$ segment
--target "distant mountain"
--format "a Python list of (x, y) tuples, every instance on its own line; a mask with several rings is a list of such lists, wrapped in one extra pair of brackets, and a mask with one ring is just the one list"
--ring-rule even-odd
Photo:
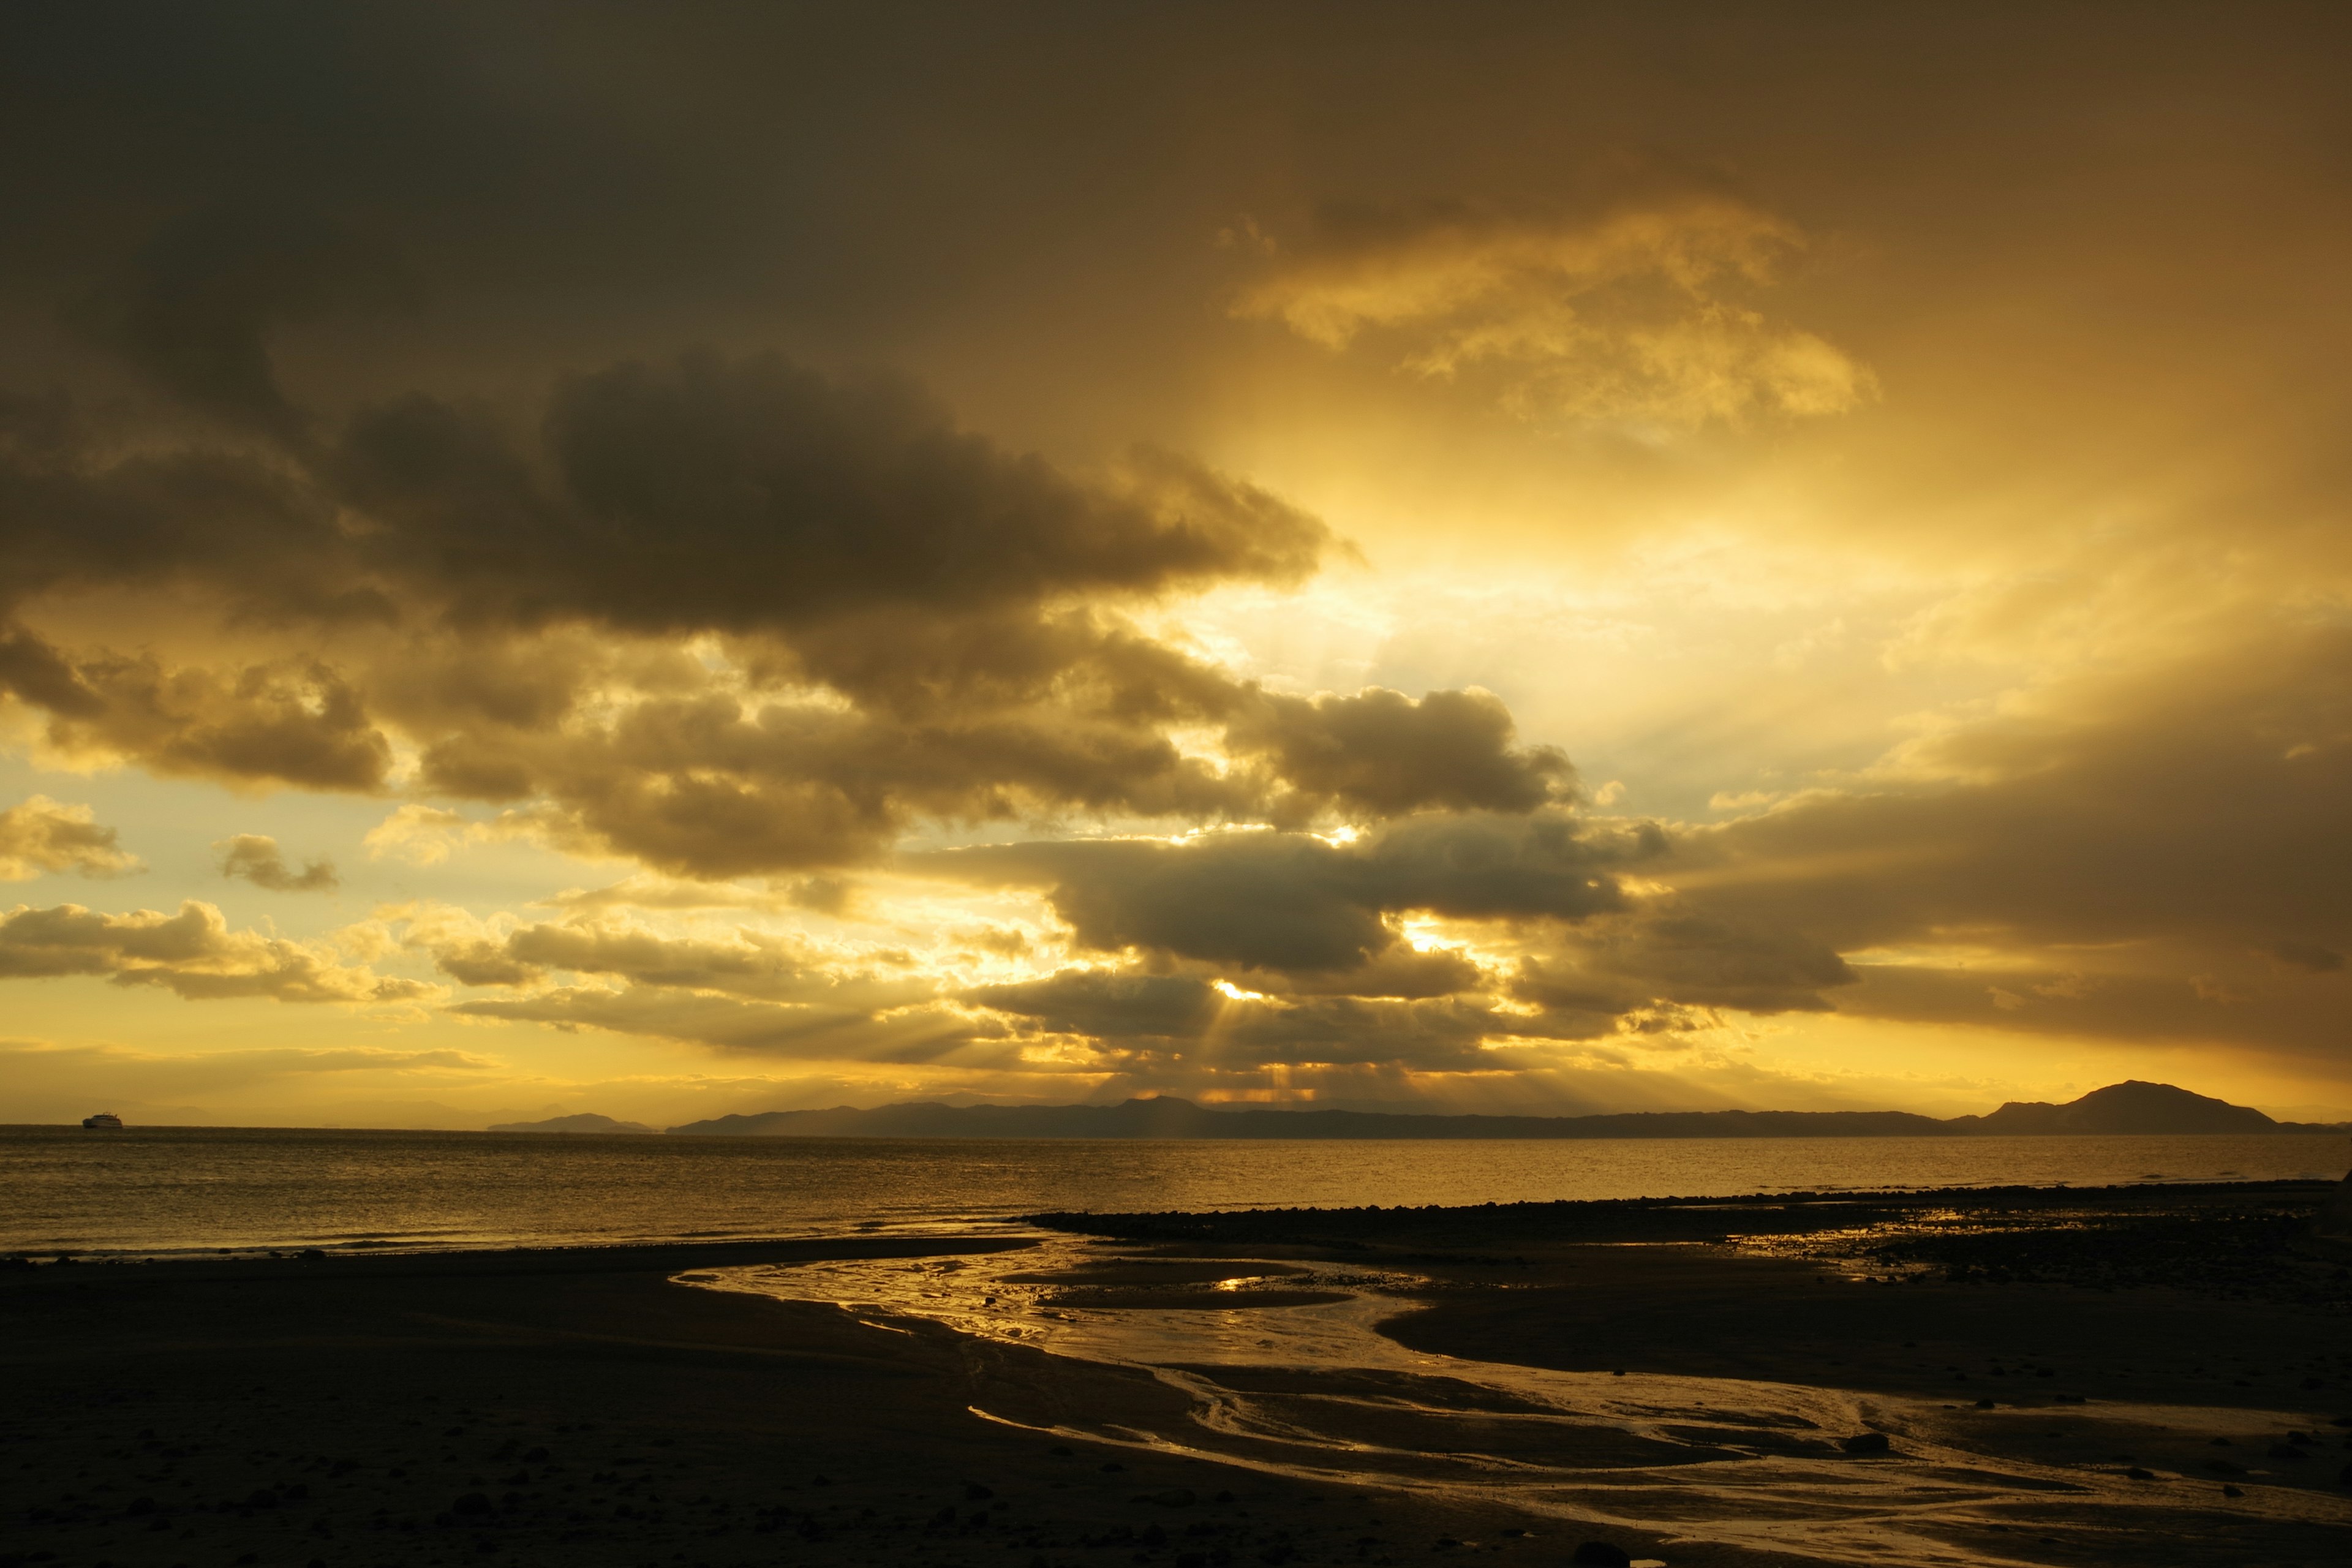
[(2068, 1133), (2229, 1132), (2335, 1130), (2273, 1121), (2262, 1112), (2164, 1085), (2129, 1082), (2097, 1090), (2064, 1106), (2012, 1102), (1988, 1115), (1942, 1120), (1897, 1111), (1714, 1111), (1630, 1113), (1566, 1117), (1454, 1115), (1338, 1110), (1213, 1110), (1174, 1097), (1132, 1099), (1116, 1105), (1001, 1106), (912, 1102), (864, 1110), (849, 1107), (726, 1116), (669, 1129), (679, 1134), (814, 1137), (1054, 1139), (1557, 1139), (2026, 1135)]
[(1955, 1123), (1969, 1123), (1963, 1131), (1996, 1135), (2094, 1133), (2137, 1134), (2260, 1132), (2301, 1124), (2282, 1124), (2255, 1109), (2236, 1106), (2169, 1085), (2130, 1080), (2096, 1089), (2070, 1103), (2010, 1102), (1984, 1117), (1954, 1119)]
[(597, 1113), (580, 1113), (535, 1121), (496, 1124), (488, 1128), (489, 1131), (584, 1134), (614, 1133), (651, 1134), (656, 1130), (640, 1122), (618, 1121)]

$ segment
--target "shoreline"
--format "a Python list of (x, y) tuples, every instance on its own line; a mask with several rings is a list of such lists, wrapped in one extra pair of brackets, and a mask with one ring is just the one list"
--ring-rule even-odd
[[(0, 1368), (13, 1396), (0, 1411), (0, 1567), (108, 1562), (120, 1568), (240, 1563), (390, 1567), (493, 1561), (610, 1565), (802, 1563), (1080, 1565), (1144, 1559), (1163, 1568), (1222, 1568), (1230, 1563), (1412, 1561), (1482, 1542), (1511, 1561), (1550, 1562), (1594, 1533), (1643, 1556), (1656, 1533), (1623, 1529), (1575, 1536), (1491, 1500), (1420, 1495), (1275, 1474), (1049, 1429), (1064, 1405), (1181, 1414), (1181, 1400), (1145, 1373), (972, 1342), (934, 1325), (677, 1285), (679, 1271), (842, 1255), (914, 1258), (1018, 1249), (1011, 1237), (946, 1237), (189, 1261), (0, 1269)], [(1716, 1548), (1678, 1548), (1675, 1568), (1748, 1568), (1803, 1559)], [(1024, 1430), (975, 1407), (1020, 1401), (1045, 1426)]]
[[(12, 1524), (6, 1568), (51, 1551), (57, 1563), (401, 1564), (483, 1561), (647, 1563), (835, 1563), (1245, 1568), (1259, 1563), (1421, 1562), (1465, 1551), (1549, 1565), (1590, 1536), (1680, 1568), (1830, 1561), (1791, 1545), (1696, 1538), (1667, 1519), (1567, 1518), (1493, 1488), (1412, 1489), (1336, 1469), (1274, 1471), (1117, 1437), (1118, 1430), (1192, 1431), (1196, 1398), (1141, 1369), (977, 1340), (935, 1322), (678, 1285), (680, 1273), (758, 1265), (1018, 1254), (1021, 1237), (922, 1235), (39, 1266), (0, 1270), (0, 1365), (16, 1395), (0, 1419), (0, 1515)], [(1944, 1529), (1958, 1547), (2010, 1562), (2319, 1563), (2352, 1512), (2334, 1477), (2352, 1451), (2352, 1358), (2344, 1288), (2316, 1305), (2223, 1279), (2098, 1284), (1919, 1270), (1898, 1289), (1870, 1248), (1821, 1254), (1865, 1211), (1935, 1209), (1920, 1194), (1087, 1217), (1100, 1228), (1192, 1226), (1193, 1234), (1107, 1237), (1098, 1256), (1167, 1264), (1223, 1255), (1381, 1263), (1410, 1273), (1377, 1331), (1408, 1352), (1581, 1375), (1825, 1390), (1843, 1409), (1932, 1414), (1937, 1444), (2051, 1476), (2054, 1500)], [(1942, 1206), (2020, 1220), (1927, 1239), (2014, 1247), (2054, 1237), (2090, 1258), (2103, 1231), (2074, 1210), (2103, 1205), (2128, 1251), (2145, 1226), (2232, 1228), (2263, 1205), (2282, 1225), (2319, 1205), (2326, 1183), (1944, 1192)], [(1842, 1432), (1789, 1434), (1726, 1473), (1769, 1479), (1770, 1465), (1835, 1465)], [(2063, 1501), (2061, 1492), (2123, 1485), (2120, 1453), (2150, 1476), (2147, 1507)], [(1617, 1437), (1587, 1430), (1601, 1515)], [(1759, 1244), (1792, 1216), (1796, 1251)], [(1918, 1437), (1885, 1413), (1900, 1453)], [(1082, 1299), (1116, 1310), (1116, 1289)]]

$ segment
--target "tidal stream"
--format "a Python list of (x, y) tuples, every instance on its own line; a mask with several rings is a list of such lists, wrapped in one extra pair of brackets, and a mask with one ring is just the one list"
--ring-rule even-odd
[[(681, 1274), (681, 1283), (835, 1305), (882, 1328), (919, 1320), (952, 1331), (968, 1349), (1016, 1343), (1066, 1359), (1140, 1370), (1182, 1401), (1120, 1399), (1116, 1382), (1073, 1383), (1099, 1403), (1043, 1423), (1008, 1399), (976, 1414), (1041, 1434), (1192, 1456), (1316, 1481), (1444, 1492), (1563, 1521), (1793, 1552), (1829, 1562), (1927, 1565), (2141, 1561), (2152, 1531), (2176, 1542), (2352, 1525), (2352, 1503), (2329, 1494), (2267, 1484), (2256, 1469), (2233, 1499), (2210, 1479), (2162, 1473), (2136, 1479), (2123, 1464), (2044, 1464), (2005, 1451), (2004, 1425), (2022, 1439), (2057, 1423), (2121, 1451), (2151, 1427), (2200, 1437), (2308, 1419), (2290, 1413), (2112, 1402), (1990, 1412), (1919, 1398), (1783, 1383), (1535, 1368), (1412, 1352), (1379, 1332), (1381, 1322), (1412, 1309), (1416, 1276), (1310, 1262), (1163, 1257), (1127, 1246), (1041, 1232), (1034, 1247), (949, 1258), (849, 1260)], [(1841, 1443), (1874, 1432), (1887, 1439), (1885, 1453), (1848, 1453)]]

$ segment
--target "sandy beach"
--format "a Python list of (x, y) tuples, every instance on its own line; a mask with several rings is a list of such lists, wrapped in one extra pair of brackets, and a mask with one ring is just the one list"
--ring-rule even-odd
[[(0, 1271), (0, 1354), (8, 1388), (0, 1471), (1, 1563), (237, 1564), (919, 1563), (1277, 1563), (1426, 1555), (1436, 1541), (1491, 1538), (1533, 1559), (1539, 1538), (1498, 1533), (1531, 1526), (1494, 1510), (1300, 1483), (1213, 1464), (1036, 1438), (970, 1412), (982, 1384), (1017, 1384), (1025, 1402), (1078, 1400), (1140, 1410), (1181, 1402), (1154, 1381), (996, 1346), (976, 1363), (950, 1332), (670, 1284), (678, 1271), (848, 1254), (982, 1253), (999, 1242), (844, 1242), (214, 1263), (51, 1264)], [(1734, 1563), (1746, 1556), (1684, 1553), (1677, 1561)]]
[[(1489, 1400), (1486, 1467), (1549, 1467), (1604, 1499), (1634, 1474), (1858, 1476), (1929, 1441), (1994, 1468), (2050, 1478), (2040, 1503), (2008, 1503), (1939, 1525), (1952, 1562), (2297, 1563), (2338, 1562), (2352, 1499), (2338, 1484), (2352, 1436), (2343, 1266), (2324, 1252), (2271, 1247), (2260, 1233), (2317, 1206), (2311, 1183), (2045, 1205), (2037, 1224), (2002, 1231), (2033, 1203), (1953, 1193), (1862, 1208), (1795, 1203), (1090, 1218), (1101, 1237), (1077, 1268), (1037, 1272), (1041, 1248), (999, 1238), (865, 1238), (694, 1247), (15, 1267), (0, 1273), (7, 1401), (0, 1472), (1, 1563), (168, 1564), (923, 1563), (1223, 1564), (1423, 1561), (1465, 1554), (1555, 1563), (1590, 1538), (1673, 1565), (1834, 1560), (1674, 1526), (1584, 1525), (1491, 1484), (1448, 1484), (1435, 1455), (1403, 1485), (1398, 1456), (1429, 1443), (1394, 1373), (1224, 1368), (1218, 1375), (1265, 1410), (1344, 1411), (1362, 1467), (1283, 1458), (1265, 1426), (1219, 1434), (1181, 1380), (967, 1333), (910, 1313), (887, 1316), (677, 1283), (829, 1267), (990, 1268), (1074, 1316), (1212, 1308), (1236, 1321), (1317, 1310), (1340, 1293), (1307, 1288), (1334, 1261), (1390, 1282), (1367, 1309), (1406, 1352), (1669, 1389), (1819, 1390), (1894, 1433), (1886, 1458), (1843, 1446), (1867, 1429), (1712, 1426), (1706, 1444), (1637, 1424), (1543, 1425), (1461, 1382), (1458, 1401)], [(2184, 1226), (2246, 1234), (2271, 1266), (2172, 1283), (2114, 1278), (2119, 1258), (2156, 1269)], [(2019, 1276), (2053, 1237), (2106, 1282)], [(1883, 1222), (1888, 1210), (1985, 1219), (1931, 1241)], [(1254, 1258), (1252, 1298), (1205, 1303), (1224, 1256)], [(1418, 1399), (1446, 1363), (1423, 1361)]]

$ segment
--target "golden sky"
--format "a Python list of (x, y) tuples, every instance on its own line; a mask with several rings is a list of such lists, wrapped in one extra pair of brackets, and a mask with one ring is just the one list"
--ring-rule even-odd
[(55, 7), (0, 22), (0, 1119), (462, 1126), (587, 1110), (661, 1124), (730, 1111), (925, 1098), (1255, 1101), (1555, 1112), (1721, 1106), (1975, 1110), (2139, 1076), (2303, 1117), (2352, 1117), (2352, 112), (2340, 6), (617, 6)]

